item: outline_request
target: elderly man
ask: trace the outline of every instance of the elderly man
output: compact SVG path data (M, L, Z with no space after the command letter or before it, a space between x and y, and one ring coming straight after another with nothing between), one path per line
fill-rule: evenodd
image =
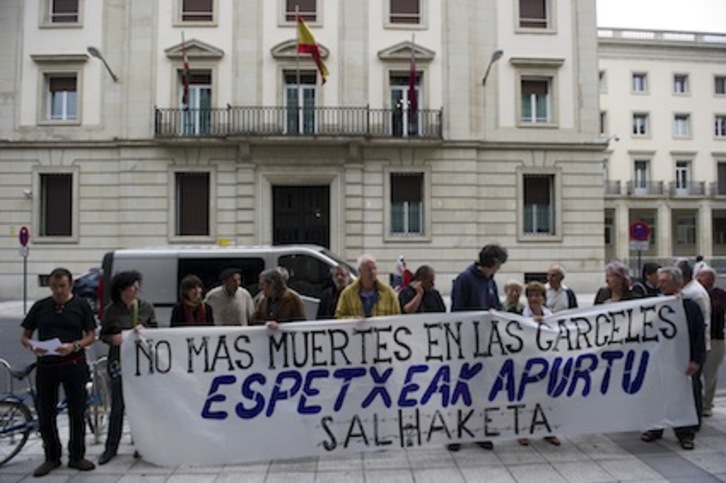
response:
M344 265L339 265L331 269L331 276L333 285L325 289L322 294L317 313L317 319L334 319L338 301L342 292L352 281L348 268Z
M358 258L358 266L359 278L344 289L340 296L335 314L337 319L350 318L376 317L399 314L400 308L395 291L388 285L377 279L377 266L375 258L370 255L363 255Z
M554 313L578 307L577 299L573 290L562 283L565 276L565 271L561 264L553 264L548 268L547 277L547 284L545 285L546 293L546 307Z
M242 277L240 269L229 268L222 271L220 275L221 285L210 290L207 294L205 300L213 309L215 325L234 326L247 326L255 309L255 306L251 295L246 289L241 286L242 282Z
M293 290L288 289L280 272L276 269L268 269L260 273L259 278L259 283L260 289L264 296L256 310L252 316L250 325L265 325L269 328L277 328L278 324L288 322L301 321L305 320L305 311L303 302L297 294Z
M706 417L712 416L713 402L717 385L718 371L724 357L725 348L724 341L724 323L726 311L726 292L720 288L715 286L716 274L713 268L706 266L700 269L696 276L699 283L708 291L711 304L711 317L710 330L711 348L707 352L703 369L704 383L703 406L702 415Z
M689 331L689 362L686 368L686 374L691 377L693 394L699 421L699 425L673 428L683 450L694 450L695 433L700 425L702 398L700 380L700 370L705 358L704 323L702 313L697 304L692 300L685 297L682 299ZM683 284L683 276L681 270L676 267L659 268L658 277L658 285L663 295L675 295L679 293ZM655 429L644 432L641 436L641 441L652 442L661 438L663 433L663 429Z

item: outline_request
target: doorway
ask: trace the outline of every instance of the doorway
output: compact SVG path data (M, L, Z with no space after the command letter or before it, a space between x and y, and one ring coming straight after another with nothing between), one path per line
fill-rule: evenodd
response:
M329 248L330 244L330 186L273 186L273 244L314 244Z

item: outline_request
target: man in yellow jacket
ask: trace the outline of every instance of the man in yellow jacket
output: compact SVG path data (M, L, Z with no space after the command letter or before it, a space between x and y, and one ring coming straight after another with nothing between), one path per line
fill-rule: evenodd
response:
M358 279L344 289L340 296L335 313L336 319L347 318L354 318L375 317L399 314L400 308L395 291L388 285L377 279L377 267L375 258L369 255L363 255L358 258L358 269L359 275Z

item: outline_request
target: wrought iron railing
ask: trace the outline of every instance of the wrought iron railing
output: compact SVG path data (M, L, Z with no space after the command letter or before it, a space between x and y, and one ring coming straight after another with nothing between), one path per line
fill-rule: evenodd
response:
M605 195L621 195L621 184L620 180L614 181L607 180L605 182L604 189Z
M709 192L711 196L726 196L726 182L722 181L711 182Z
M201 108L197 109L169 108L155 108L155 136L163 138L248 136L340 136L390 138L409 138L442 139L442 110L418 110L414 112L398 109L372 109L368 107L299 107L227 106L227 108Z
M690 182L686 183L670 182L669 185L669 191L670 195L675 197L686 196L705 196L705 182Z
M627 195L632 196L660 195L664 195L664 185L663 181L656 181L640 182L628 181L626 187Z

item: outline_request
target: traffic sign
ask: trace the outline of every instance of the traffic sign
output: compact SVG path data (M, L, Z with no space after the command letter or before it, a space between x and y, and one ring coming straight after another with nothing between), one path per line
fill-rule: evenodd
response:
M630 224L629 230L630 238L631 240L643 242L644 241L648 241L651 231L650 227L645 221L639 220Z
M22 226L19 232L18 238L21 245L21 246L26 247L29 241L30 236L29 233L27 226Z

